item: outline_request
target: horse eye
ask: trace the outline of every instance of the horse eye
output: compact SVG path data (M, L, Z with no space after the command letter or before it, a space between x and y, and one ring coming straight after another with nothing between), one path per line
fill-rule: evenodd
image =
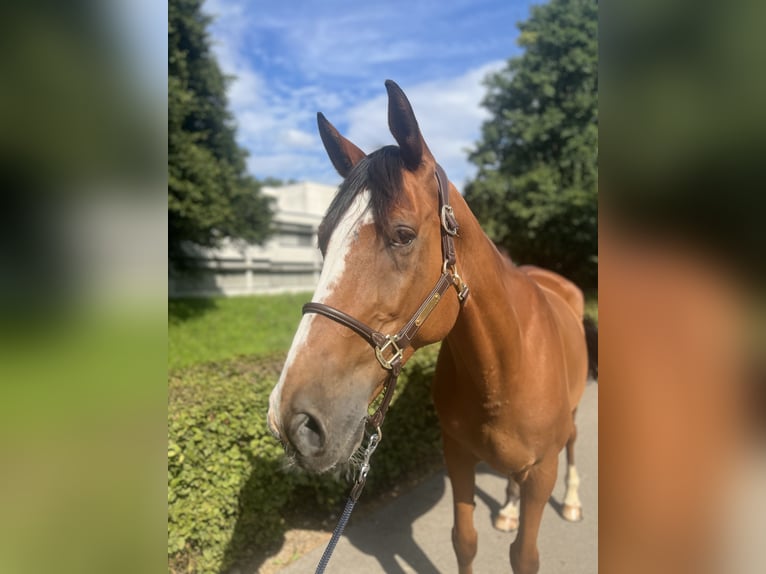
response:
M395 231L394 236L391 241L392 245L396 247L400 247L409 246L414 240L416 236L415 232L411 229L406 227L398 227Z

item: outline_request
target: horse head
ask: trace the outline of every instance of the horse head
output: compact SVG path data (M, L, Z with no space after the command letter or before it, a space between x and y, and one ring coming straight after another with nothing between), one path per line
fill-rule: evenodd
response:
M344 179L320 226L317 237L324 264L312 302L337 309L378 333L395 333L419 312L439 278L447 276L443 245L443 232L436 162L424 140L409 101L399 86L390 80L385 83L388 93L388 124L398 146L387 146L367 154L339 133L320 112L317 123L323 144L335 169ZM389 373L360 333L323 315L304 314L297 330L280 377L270 397L269 425L299 466L314 472L323 472L348 461L363 441L369 406L383 389ZM439 304L437 313L425 313L415 336L399 358L402 363L418 348L444 338L454 325L460 308L458 297L435 297Z

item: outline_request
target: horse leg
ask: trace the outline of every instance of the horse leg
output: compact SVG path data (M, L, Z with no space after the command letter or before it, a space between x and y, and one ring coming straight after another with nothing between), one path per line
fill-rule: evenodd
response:
M510 546L510 561L514 574L536 574L539 569L539 555L537 545L537 538L544 508L547 503L555 485L557 476L558 460L558 455L554 453L549 455L531 468L521 482L520 513L519 530L515 541Z
M506 503L500 510L494 522L495 528L502 531L509 532L517 529L519 522L519 509L520 489L518 483L511 477L509 477L506 489Z
M478 461L471 453L467 451L453 439L443 433L444 452L446 464L452 487L454 511L454 524L452 532L453 547L456 555L460 574L472 574L472 563L477 551L477 534L473 523L475 484L475 467Z
M578 494L578 489L580 481L575 465L574 452L574 445L577 435L577 428L573 421L576 410L573 413L573 418L572 433L568 440L566 445L567 461L566 490L562 512L564 519L571 522L577 522L582 520L583 516L581 503Z

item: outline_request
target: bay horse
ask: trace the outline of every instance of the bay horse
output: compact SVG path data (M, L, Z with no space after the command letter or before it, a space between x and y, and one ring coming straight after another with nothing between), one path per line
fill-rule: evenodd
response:
M519 531L509 550L514 574L532 574L539 570L537 537L543 511L555 484L559 453L566 444L568 459L567 488L562 515L570 522L582 519L573 449L576 435L574 415L586 385L588 360L583 324L584 300L580 290L558 274L534 267L516 267L497 250L429 150L407 97L398 85L388 79L388 123L398 146L386 146L368 155L342 135L319 113L319 132L332 164L344 179L318 230L318 242L325 261L312 302L306 305L280 377L270 397L268 425L298 466L319 473L347 463L361 446L369 420L379 425L399 369L416 349L442 340L432 390L442 432L445 461L453 492L454 512L453 542L460 573L470 573L478 546L473 520L476 464L482 459L509 479L508 500L494 523L499 529ZM384 405L370 418L369 405L382 393Z

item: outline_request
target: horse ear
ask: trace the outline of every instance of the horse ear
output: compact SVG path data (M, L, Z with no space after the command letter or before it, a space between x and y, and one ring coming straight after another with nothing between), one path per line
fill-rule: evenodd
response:
M345 178L354 166L366 155L363 151L350 141L341 135L338 131L325 117L320 111L317 115L318 127L321 139L330 159L338 173Z
M388 120L390 130L400 147L400 153L407 169L414 171L420 166L424 154L431 155L421 133L411 105L401 88L393 80L386 80L385 85L389 96L388 111Z

